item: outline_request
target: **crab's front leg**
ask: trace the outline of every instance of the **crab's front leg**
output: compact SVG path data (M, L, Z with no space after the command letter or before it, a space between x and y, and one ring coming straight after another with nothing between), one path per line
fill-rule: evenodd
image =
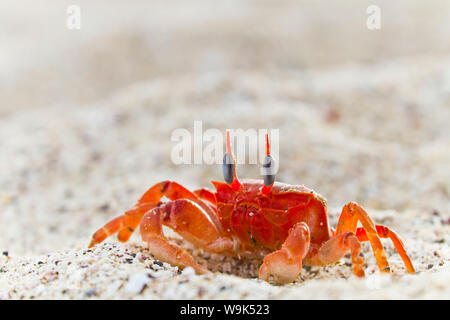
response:
M140 231L142 238L148 245L149 251L158 259L183 268L188 266L194 268L196 272L201 274L209 272L206 268L196 263L192 256L184 249L175 244L169 242L163 232L162 226L165 225L171 228L192 244L204 248L209 251L216 252L231 251L233 248L233 242L228 238L222 237L218 229L201 206L190 200L184 199L180 199L162 204L145 214L140 225Z
M302 261L308 252L310 244L310 233L308 225L303 222L299 222L290 229L287 237L280 250L275 251L265 257L259 271L259 278L268 282L271 275L273 276L275 282L283 284L293 282L300 274L302 267Z

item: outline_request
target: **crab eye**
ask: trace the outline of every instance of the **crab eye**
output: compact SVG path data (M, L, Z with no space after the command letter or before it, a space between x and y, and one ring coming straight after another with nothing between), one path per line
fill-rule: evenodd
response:
M274 183L275 179L274 168L275 170L275 162L271 155L266 155L262 166L262 173L264 181L264 185L268 187L272 185Z
M226 152L223 158L223 170L224 180L229 184L233 183L234 178L235 166L234 160L231 154Z

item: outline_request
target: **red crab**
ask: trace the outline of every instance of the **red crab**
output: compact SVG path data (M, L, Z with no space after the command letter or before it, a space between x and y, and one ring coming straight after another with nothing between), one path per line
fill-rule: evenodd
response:
M227 152L224 157L223 171L226 183L214 181L215 193L203 188L192 192L174 181L165 181L155 184L146 192L132 209L117 217L95 232L89 247L101 242L111 235L117 232L119 241L127 241L139 224L143 241L147 242L150 252L158 259L180 267L192 267L199 275L210 271L198 264L188 252L175 244L169 242L163 232L163 225L169 227L193 244L211 252L233 255L246 254L261 254L265 256L259 271L259 278L268 281L271 275L276 283L291 283L299 276L303 265L323 266L338 261L350 250L354 274L359 277L364 276L361 242L370 241L380 272L390 272L389 264L380 238L390 238L403 261L409 273L415 273L414 268L398 235L386 226L375 225L364 209L357 203L351 202L343 207L336 230L329 226L325 199L305 186L274 183L274 175L269 171L273 168L274 162L269 152L268 136L266 135L266 157L263 167L265 180L239 180L236 175L234 158L231 151L229 132L227 132ZM170 200L166 202L159 201L164 196ZM356 227L359 221L363 227Z

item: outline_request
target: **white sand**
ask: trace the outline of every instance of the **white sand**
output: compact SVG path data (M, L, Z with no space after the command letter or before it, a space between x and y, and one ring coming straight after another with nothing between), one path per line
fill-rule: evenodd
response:
M450 219L450 126L450 51L444 41L449 12L433 4L428 10L441 13L428 25L418 10L406 17L387 15L384 33L368 40L366 30L354 29L359 17L348 5L338 9L349 15L335 35L322 25L331 18L330 11L311 5L298 6L286 1L276 11L266 2L253 15L249 9L236 11L237 3L220 11L220 20L210 16L199 1L190 12L199 19L187 19L183 12L173 15L165 3L152 4L162 16L157 20L142 16L143 8L129 11L119 31L107 18L87 20L85 32L76 36L56 27L59 7L55 6L44 16L2 4L0 19L7 27L10 46L0 51L5 59L0 105L0 250L6 253L0 257L0 298L237 298L241 299L304 298L426 298L449 299ZM255 279L260 261L237 260L190 248L197 260L216 273L203 277L154 261L137 235L124 245L113 238L89 251L86 247L94 230L132 206L147 188L160 180L173 179L190 188L211 187L209 180L222 180L220 166L176 166L170 162L170 135L175 128L192 129L194 120L203 120L204 128L280 128L280 169L277 180L311 187L328 198L331 224L335 225L341 207L352 199L363 204L376 221L396 229L404 241L419 274L407 275L389 240L384 240L393 275L379 276L370 247L364 243L367 279L354 279L347 256L337 264L323 268L305 268L296 283L278 287ZM238 168L241 177L257 178L260 172L255 165ZM282 21L302 22L309 11L317 13L304 29ZM102 12L101 0L86 7L91 15ZM109 13L120 17L121 4L109 6ZM270 17L267 30L251 28ZM74 43L81 46L81 54L67 54ZM410 29L411 20L424 28ZM388 28L390 21L396 21L398 28ZM420 37L411 30L419 30L422 41L411 41ZM20 14L28 17L19 27ZM316 40L319 35L331 42Z
M188 248L200 263L212 270L215 274L200 276L196 275L193 269L187 268L182 271L165 263L153 259L146 248L139 243L120 244L108 241L92 249L76 248L28 258L3 258L0 298L28 298L65 299L69 298L170 299L350 299L356 297L362 299L448 299L450 292L448 283L450 279L449 266L449 247L441 244L442 236L448 236L448 226L444 231L439 218L427 219L424 215L405 213L394 224L394 217L398 213L378 211L374 216L379 221L389 221L401 233L418 273L414 275L406 275L401 260L390 243L384 240L392 269L392 275L379 275L370 247L364 243L364 255L367 261L366 268L366 278L360 279L354 277L351 270L351 261L348 255L337 264L322 268L316 267L305 267L301 275L293 284L282 286L272 285L256 279L257 272L260 261L254 260L241 260L207 252L194 248L181 240L172 239ZM408 223L409 219L417 223Z

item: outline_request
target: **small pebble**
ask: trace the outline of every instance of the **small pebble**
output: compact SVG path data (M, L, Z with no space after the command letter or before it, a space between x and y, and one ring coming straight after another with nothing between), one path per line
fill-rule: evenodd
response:
M195 270L191 267L187 267L182 270L182 274L187 276L191 275L195 275L196 274Z
M149 280L149 278L146 273L141 273L137 274L131 275L125 287L125 291L130 292L128 293L133 293L138 294L136 293L141 293L144 288L144 287Z
M160 260L155 260L154 263L155 264L161 267L163 266L163 262L159 261Z
M85 293L86 296L89 297L96 295L97 293L95 289L89 289L91 290L87 290Z

